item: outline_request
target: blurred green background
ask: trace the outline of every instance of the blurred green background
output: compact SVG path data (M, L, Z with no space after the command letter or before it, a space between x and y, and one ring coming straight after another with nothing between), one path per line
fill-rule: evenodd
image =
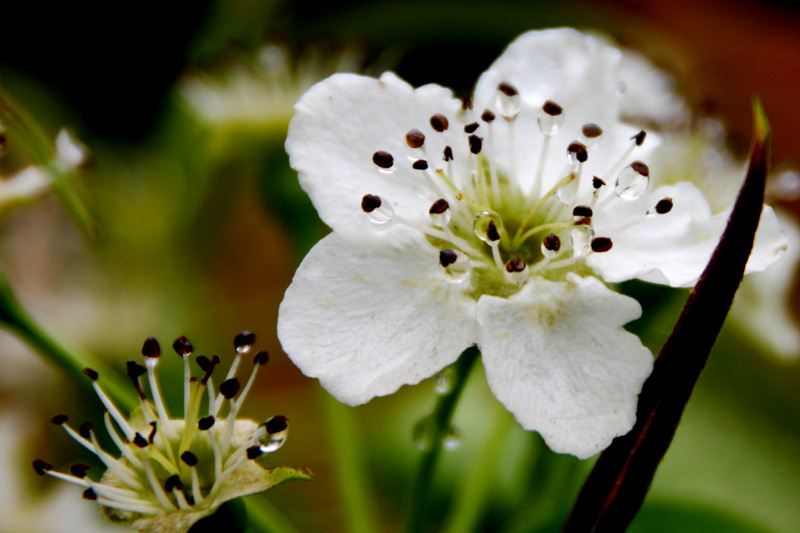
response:
M0 86L52 136L68 125L91 150L91 165L70 183L92 217L91 227L78 224L56 196L0 213L0 268L29 312L60 338L83 347L121 371L125 360L137 358L142 341L152 334L165 344L185 334L200 352L231 358L233 335L246 328L257 333L257 346L273 355L244 409L256 420L282 413L292 421L288 444L271 458L277 464L311 468L315 480L278 487L265 496L290 525L300 531L400 531L419 455L412 435L415 422L430 412L436 397L432 380L355 409L334 404L316 381L304 377L281 351L275 335L278 305L300 259L326 231L298 184L282 147L293 104L307 87L340 69L376 74L391 68L414 85L435 82L467 95L478 76L516 35L528 29L565 25L601 30L670 71L695 110L725 121L732 150L742 157L750 135L750 96L759 92L773 127L775 168L796 166L800 118L800 14L779 2L714 1L636 2L423 1L330 3L206 0L169 6L148 1L103 10L66 4L46 9L28 3L4 7L4 46L0 47ZM673 446L631 531L799 531L800 519L800 369L728 323L692 398ZM455 418L461 445L445 454L437 477L430 520L432 531L558 531L591 464L551 453L537 435L522 431L489 392L480 368L471 378ZM14 520L0 523L0 531L42 531L45 515L66 505L83 506L88 520L100 514L73 486L66 504L55 504L59 482L35 477L29 462L41 455L57 466L89 458L46 421L58 411L99 421L99 401L11 335L0 330L0 437L7 459L0 459L0 515L13 512ZM631 284L625 288L640 299L647 317L630 326L657 352L673 325L687 293ZM180 382L181 362L170 355L161 366L163 382ZM176 411L182 388L164 389ZM0 167L6 176L19 160L4 157ZM360 510L348 502L354 497L366 503Z

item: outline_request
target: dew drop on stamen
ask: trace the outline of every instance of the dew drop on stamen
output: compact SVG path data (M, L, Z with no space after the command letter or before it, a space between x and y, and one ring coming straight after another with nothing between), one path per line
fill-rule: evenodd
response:
M553 233L552 233L543 239L541 246L541 250L543 255L547 258L551 258L555 257L558 253L561 247L561 242L559 237Z
M646 164L639 161L635 161L630 165L626 166L619 174L617 178L615 190L616 195L625 200L634 200L639 198L646 192L649 182L649 170Z
M379 196L367 194L363 197L361 205L362 209L373 222L377 224L384 224L392 220L394 216L394 212L393 209L389 203L384 201Z
M285 442L288 436L288 425L284 416L275 416L262 423L268 433L259 439L259 450L263 453L271 453L277 451Z
M529 272L525 261L515 256L506 263L504 271L504 275L507 282L518 285L522 284L527 280Z
M247 331L243 331L235 336L234 341L234 347L236 352L240 354L248 353L252 347L255 341L255 334L251 332Z
M454 369L450 366L449 366L444 369L435 375L434 380L434 388L437 394L442 395L449 393L452 389Z
M418 449L425 450L429 448L432 443L432 436L435 429L432 417L426 416L418 421L415 425L412 431L412 438Z
M571 174L572 179L560 187L557 192L557 196L564 204L569 205L573 204L577 197L579 189L579 181L576 175Z
M574 141L567 147L567 152L570 164L574 165L578 163L585 163L588 159L588 151L586 146L582 143L578 141Z
M394 160L393 156L389 153L385 151L378 151L373 154L373 162L378 168L381 172L386 173L393 173L395 169L394 168Z
M521 105L521 99L518 92L515 87L505 82L503 82L498 85L496 96L496 101L499 113L508 122L515 120L520 111Z
M497 245L503 232L503 228L502 219L498 216L489 212L482 212L475 217L473 227L475 233L478 238L492 246Z
M450 249L440 251L439 256L439 262L443 269L443 274L448 281L455 283L459 283L468 279L471 273L471 263L468 257L461 252Z
M434 202L429 211L433 224L439 227L445 227L451 221L451 212L449 204L446 199L440 199Z
M588 150L592 150L597 147L603 132L598 124L590 123L583 126L578 140L585 145Z
M552 101L548 100L543 105L538 114L538 124L541 132L545 135L549 137L556 135L559 132L565 121L565 115L561 106Z

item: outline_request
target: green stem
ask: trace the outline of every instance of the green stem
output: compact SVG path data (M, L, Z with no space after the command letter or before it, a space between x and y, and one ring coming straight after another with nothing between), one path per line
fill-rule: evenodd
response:
M373 513L375 507L365 478L363 464L361 459L365 455L359 451L356 427L351 409L340 403L326 393L324 393L323 403L331 442L331 449L336 467L339 493L345 509L346 530L355 533L369 533L377 530Z
M264 494L257 494L243 498L246 505L247 513L248 531L256 531L264 533L298 533L297 529Z
M412 499L407 531L417 533L423 530L423 523L426 514L425 509L428 502L430 489L434 472L443 448L443 443L451 427L451 422L456 406L465 386L467 378L480 353L477 347L471 347L464 351L454 366L454 372L451 389L445 394L439 397L431 417L431 422L428 447L422 458L415 483Z
M477 530L477 524L485 505L486 499L492 489L491 483L487 482L497 469L497 464L503 455L497 453L508 433L513 419L504 408L495 417L495 422L486 439L476 461L472 465L457 495L449 523L444 529L447 533L467 533Z
M119 403L122 408L130 413L138 404L133 388L119 374L107 369L105 364L90 354L78 349L66 347L43 328L22 308L4 277L0 276L0 323L16 334L38 352L57 365L77 382L89 387L91 382L89 378L83 374L83 369L89 366L100 373L100 383L107 394Z

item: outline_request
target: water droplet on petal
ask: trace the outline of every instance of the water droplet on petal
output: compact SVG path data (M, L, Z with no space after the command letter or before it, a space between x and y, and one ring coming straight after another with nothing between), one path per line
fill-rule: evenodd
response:
M443 440L443 445L444 449L449 450L453 450L457 449L460 445L461 441L460 435L456 428L451 426L448 431Z
M639 198L646 192L649 182L649 170L647 166L640 162L634 162L623 169L618 176L616 183L615 192L617 196L625 200L634 200Z
M437 394L443 395L449 393L452 388L452 380L454 371L452 367L448 367L437 373L434 379L434 387Z

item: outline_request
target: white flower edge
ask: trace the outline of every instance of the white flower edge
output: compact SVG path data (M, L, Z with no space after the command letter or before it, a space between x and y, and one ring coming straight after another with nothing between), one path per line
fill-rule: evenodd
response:
M338 400L351 405L363 404L374 397L391 394L405 384L416 384L454 362L465 348L477 341L474 300L463 294L463 286L443 280L437 252L421 235L406 227L394 227L384 237L366 234L356 243L336 233L327 236L311 250L298 269L279 309L278 337L295 364L308 376L319 378L322 386Z
M478 312L483 360L489 385L494 394L514 415L523 428L539 432L552 450L587 458L607 447L614 437L628 432L636 420L637 397L652 369L653 357L636 336L624 330L622 325L641 316L641 308L635 300L612 291L597 279L568 274L566 282L553 282L535 276L519 293L507 299L485 296L479 301Z

